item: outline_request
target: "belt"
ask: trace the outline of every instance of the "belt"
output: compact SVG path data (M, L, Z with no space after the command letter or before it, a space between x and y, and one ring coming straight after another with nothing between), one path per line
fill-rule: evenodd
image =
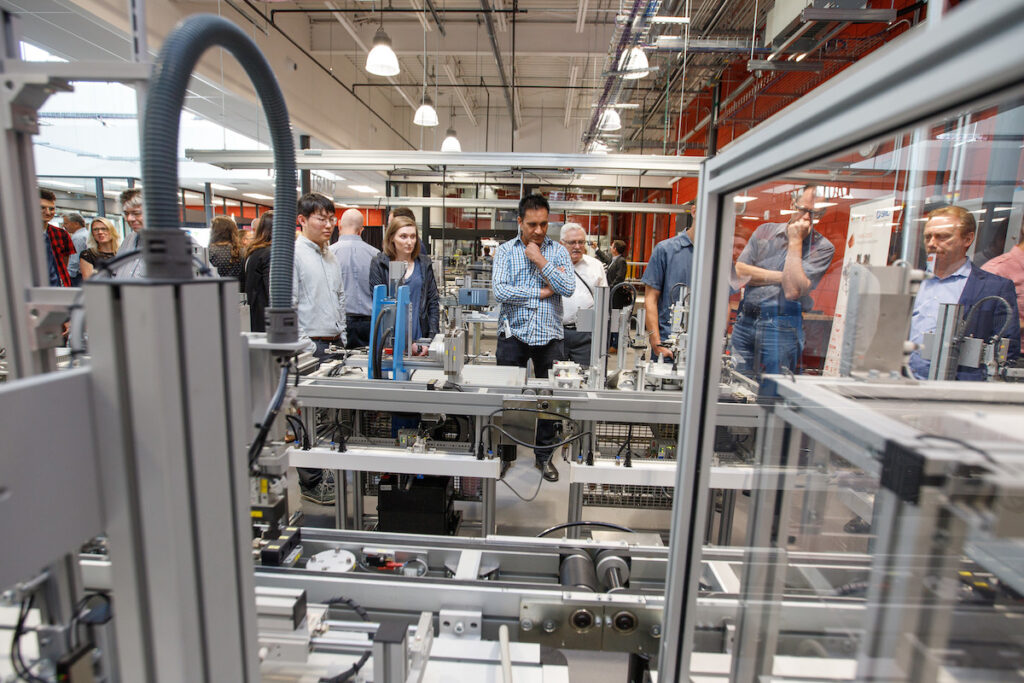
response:
M753 317L800 316L802 313L802 308L800 304L796 302L791 302L781 306L774 304L759 305L743 303L740 307L740 313L746 316Z
M310 339L315 341L324 342L332 342L340 340L340 335L337 335L328 337L324 336L311 336Z
M572 323L568 324L563 324L563 327L567 329L574 330L576 329L576 325L575 323Z

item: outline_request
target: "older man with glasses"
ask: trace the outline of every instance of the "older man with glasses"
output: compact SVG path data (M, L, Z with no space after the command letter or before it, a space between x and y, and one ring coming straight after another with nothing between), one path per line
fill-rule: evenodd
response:
M586 233L580 223L568 222L563 225L560 235L560 242L568 252L573 266L577 284L571 297L563 297L563 351L565 358L585 366L589 365L591 352L592 332L577 331L577 322L579 311L594 308L593 288L599 286L607 287L607 280L603 265L599 260L586 254Z
M816 186L808 185L795 192L789 221L785 223L767 223L759 225L738 258L735 267L737 275L746 285L732 333L731 352L737 363L737 370L751 377L757 377L764 373L780 373L785 369L797 374L803 342L802 313L810 303L809 292L814 289L831 263L835 246L813 228L814 222L823 214L815 208Z

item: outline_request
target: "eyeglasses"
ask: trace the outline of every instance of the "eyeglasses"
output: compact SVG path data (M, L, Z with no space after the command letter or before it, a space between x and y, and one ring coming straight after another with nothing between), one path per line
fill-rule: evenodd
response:
M564 244L571 246L578 246L585 245L587 241L583 240L578 240L570 241L566 240L568 241L564 241Z
M109 232L109 229L105 227L96 227L92 229L93 234L100 232Z
M332 215L322 214L314 214L310 216L315 218L322 222L326 223L330 225L334 225L337 220L336 216Z
M817 219L824 215L825 211L824 209L815 209L797 205L793 205L794 216L799 216L806 213L813 219Z

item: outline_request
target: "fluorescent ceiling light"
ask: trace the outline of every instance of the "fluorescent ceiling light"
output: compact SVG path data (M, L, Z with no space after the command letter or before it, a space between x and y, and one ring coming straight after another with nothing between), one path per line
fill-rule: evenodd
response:
M352 190L357 192L366 193L375 193L376 191L374 188L366 185L349 185L348 187Z
M377 30L373 42L373 47L368 54L365 66L366 71L375 75L389 77L398 75L400 71L398 60L391 46L391 41L381 25Z
M243 196L254 199L269 201L275 199L271 196L268 196L263 194L255 193L243 193Z
M825 208L838 205L836 202L816 202L814 206L816 209Z
M782 215L791 215L796 213L796 211L791 209L784 209L779 212Z
M414 114L413 124L426 127L433 127L439 124L438 116L436 111L432 104L432 99L428 96L424 96L422 100L421 104Z
M82 184L78 183L70 183L62 181L50 180L41 180L39 184L46 186L52 186L65 188L69 188L80 189Z
M322 177L336 182L345 180L345 178L338 175L329 171L317 170L319 171L313 171L313 174L318 175Z
M629 72L622 75L622 78L626 80L633 80L645 77L649 74L649 63L645 53L640 47L632 47L621 56L618 67L620 72Z
M641 105L634 103L618 103L616 104L606 105L609 107L617 109L639 109ZM590 108L595 108L599 105L592 103Z
M998 206L994 208L994 211L999 212L1013 211L1014 207L1012 206Z
M742 216L741 219L746 220L762 220L758 217L754 216Z
M650 22L654 24L673 24L677 25L690 23L690 18L683 16L676 17L672 16L655 16L650 19Z
M735 203L743 203L757 199L753 196L741 195L737 195L732 198Z
M223 191L237 191L237 188L232 187L216 183L210 183L211 189Z
M461 145L457 137L454 128L449 128L446 133L446 137L442 143L440 151L445 152L462 152Z
M613 131L621 129L621 120L619 115L613 108L607 108L603 110L598 122L598 129L602 131Z

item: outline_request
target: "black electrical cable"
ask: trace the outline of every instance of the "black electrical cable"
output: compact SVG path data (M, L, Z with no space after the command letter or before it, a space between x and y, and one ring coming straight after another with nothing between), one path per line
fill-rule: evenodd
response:
M385 307L380 310L374 322L374 327L372 336L373 342L371 350L372 357L374 361L374 367L371 379L383 379L383 375L382 366L383 362L384 336L386 333L383 326L386 324L391 324L391 321L385 322L387 318L395 317L385 312L390 311L394 311L394 307ZM393 331L393 326L389 329Z
M19 679L33 683L47 683L45 680L32 674L29 667L25 663L20 650L20 639L24 632L25 621L34 603L34 594L23 600L19 609L19 614L12 639L10 650L10 658L15 674Z
M361 656L359 660L348 669L333 677L323 677L319 679L319 683L344 683L353 679L365 664L371 654L372 650L366 650ZM369 615L363 607L350 598L340 596L326 601L328 608L337 605L344 605L350 608L364 621L370 621Z
M972 305L958 330L958 336L962 337L973 322L982 304L988 301L995 301L1000 303L1004 307L1006 315L1001 330L992 338L1000 338L1004 335L1010 324L1012 319L1013 313L1011 305L1002 297L994 295L989 295L980 299Z
M286 363L283 363L278 387L269 405L256 437L250 446L248 454L248 464L250 468L254 465L266 441L270 429L280 410L286 392L289 367Z
M136 249L118 255L111 259L106 261L99 261L95 266L112 278L115 274L112 267L125 261L140 257L143 253L141 249ZM102 273L97 275L102 278Z
M296 440L301 446L302 450L310 450L312 446L310 436L303 421L297 416L293 415L286 415L285 417L292 430L295 435Z
M620 288L628 287L632 292L632 300L627 306L623 306L622 309L633 305L638 297L638 290L631 282L624 281L613 286L609 294L609 300L614 302L614 296Z
M616 524L597 521L576 521L563 523L553 526L537 534L538 538L543 537L560 530L573 527L588 526L607 528L628 533L635 533L632 529Z

